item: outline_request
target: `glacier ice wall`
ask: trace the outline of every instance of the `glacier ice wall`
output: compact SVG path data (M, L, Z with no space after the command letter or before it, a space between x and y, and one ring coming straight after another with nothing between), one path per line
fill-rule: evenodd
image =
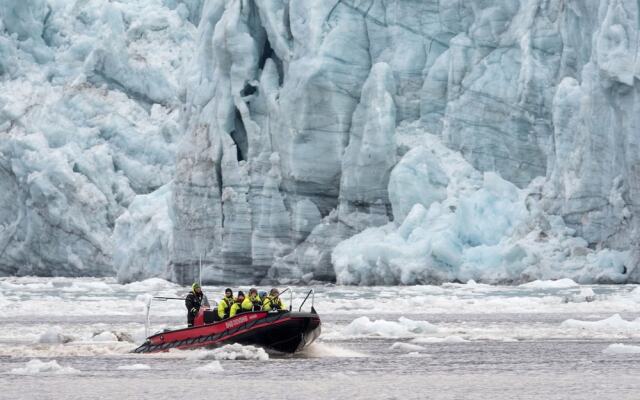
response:
M0 274L113 275L127 281L153 275L183 281L192 280L197 265L204 264L204 279L220 282L337 280L353 283L406 283L458 279L509 281L548 276L572 276L582 281L639 281L640 142L637 95L639 10L637 2L626 0L178 0L81 0L0 1ZM465 230L447 229L448 240L433 241L428 224L463 217L482 228L485 215L463 211L467 194L525 211L511 217L492 211L512 221L491 238L467 235ZM433 253L416 252L395 268L380 249L361 246L367 234L382 248L397 251L408 243L396 240L398 232L409 232Z
M387 245L393 232L409 220L419 225L432 205L460 198L451 189L468 186L499 206L503 200L515 209L528 198L535 199L536 209L553 221L555 238L584 257L603 257L602 249L620 252L601 275L597 266L580 274L579 280L633 280L638 258L638 191L640 183L636 102L638 3L621 0L436 1L432 0L205 0L198 30L194 74L187 87L185 138L179 150L173 196L175 221L172 260L178 279L189 280L199 259L204 260L206 278L215 281L298 280L333 279L349 268L345 258L356 257L364 274L374 274L376 260L364 261L377 252L366 246L348 257L339 250L331 261L332 248L361 231L378 233L369 238L371 247ZM546 253L519 251L485 261L497 270L508 268L509 261L530 257L514 275L483 271L459 260L437 264L423 253L403 261L416 267L407 277L382 273L380 280L344 278L349 283L412 283L418 281L489 277L496 282L522 279L544 272L559 277L570 267L563 259L550 259L541 270L524 272L536 257L560 251L561 245ZM481 247L529 235L515 227L536 220L526 208L516 219L493 209L494 216L514 221L492 238L471 238L452 233L449 238L481 258ZM468 180L455 178L441 160L428 156L429 146L437 141L462 155ZM398 129L411 125L413 131L411 143L402 142ZM450 210L451 218L477 218L477 214ZM424 154L409 151L422 146ZM446 237L439 243L445 252ZM354 244L347 240L339 248Z
M149 210L138 196L158 197L173 177L177 142L181 134L179 119L184 96L182 79L193 50L195 27L189 19L197 19L198 1L174 1L167 4L160 0L122 1L91 0L83 1L42 0L24 1L7 0L0 2L0 274L79 275L113 275L116 270L149 261L144 252L131 251L132 244L141 242L126 234L133 223L143 226L144 218L132 216L114 238L113 232L118 220L132 206L131 212ZM162 231L140 231L153 236L168 249L170 244ZM169 272L167 260L157 257L150 269ZM149 236L146 243L155 243Z

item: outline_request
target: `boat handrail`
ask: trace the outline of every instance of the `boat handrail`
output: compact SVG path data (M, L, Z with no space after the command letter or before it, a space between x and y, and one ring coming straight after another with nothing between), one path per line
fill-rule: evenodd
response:
M290 298L289 302L290 306L289 311L292 311L293 303L293 289L291 287L287 287L286 290L289 290L290 294Z
M299 308L299 312L300 312L303 306L307 300L310 295L312 295L312 305L311 303L312 309L314 304L314 299L315 293L314 289L311 289L301 304Z

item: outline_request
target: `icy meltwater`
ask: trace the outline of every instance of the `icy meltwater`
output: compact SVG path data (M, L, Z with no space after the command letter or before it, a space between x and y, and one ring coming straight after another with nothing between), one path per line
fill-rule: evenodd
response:
M340 399L344 398L453 399L639 399L640 391L640 289L636 286L579 286L571 281L540 282L514 287L459 284L401 287L352 287L316 286L315 305L323 321L321 339L302 353L291 356L270 354L259 348L235 345L213 350L175 351L164 354L129 354L144 338L145 301L148 295L183 296L188 289L157 279L123 285L109 279L24 278L1 278L0 283L0 398L74 399L131 398L177 399L193 396L200 398ZM151 331L182 325L186 317L182 302L152 302ZM294 287L294 305L299 305L308 288ZM222 287L204 287L211 300L223 292Z

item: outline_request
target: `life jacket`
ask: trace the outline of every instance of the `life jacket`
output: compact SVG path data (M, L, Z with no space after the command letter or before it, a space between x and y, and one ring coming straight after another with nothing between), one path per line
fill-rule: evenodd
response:
M200 309L200 306L201 308L203 298L203 294L198 294L194 292L192 292L187 295L186 301L185 303L189 312L191 312L191 308Z
M284 308L282 303L279 297L277 297L267 296L264 301L263 304L263 308L265 308L271 310L280 310Z
M224 302L226 306L224 309L224 318L228 318L229 317L231 308L235 302L235 301L232 296L231 298L225 296L222 300L221 302Z
M253 305L253 311L260 311L262 308L262 301L261 299L257 294L253 299L249 298L251 302Z
M233 303L229 310L230 310L229 315L231 318L231 311L234 310L233 316L235 316L247 311L242 308L242 304L243 303L235 301L237 302Z

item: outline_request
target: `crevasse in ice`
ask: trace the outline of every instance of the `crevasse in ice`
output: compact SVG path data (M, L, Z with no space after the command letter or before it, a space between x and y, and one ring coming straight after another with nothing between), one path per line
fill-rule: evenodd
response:
M569 277L577 281L639 281L638 220L640 183L640 143L637 92L638 2L619 0L484 1L388 0L149 0L129 2L39 0L30 2L7 1L0 5L0 128L8 137L0 143L0 227L0 267L4 273L111 274L116 270L125 281L155 274L188 282L202 261L206 281L301 281L335 279L343 283L407 283L468 279L503 282Z

